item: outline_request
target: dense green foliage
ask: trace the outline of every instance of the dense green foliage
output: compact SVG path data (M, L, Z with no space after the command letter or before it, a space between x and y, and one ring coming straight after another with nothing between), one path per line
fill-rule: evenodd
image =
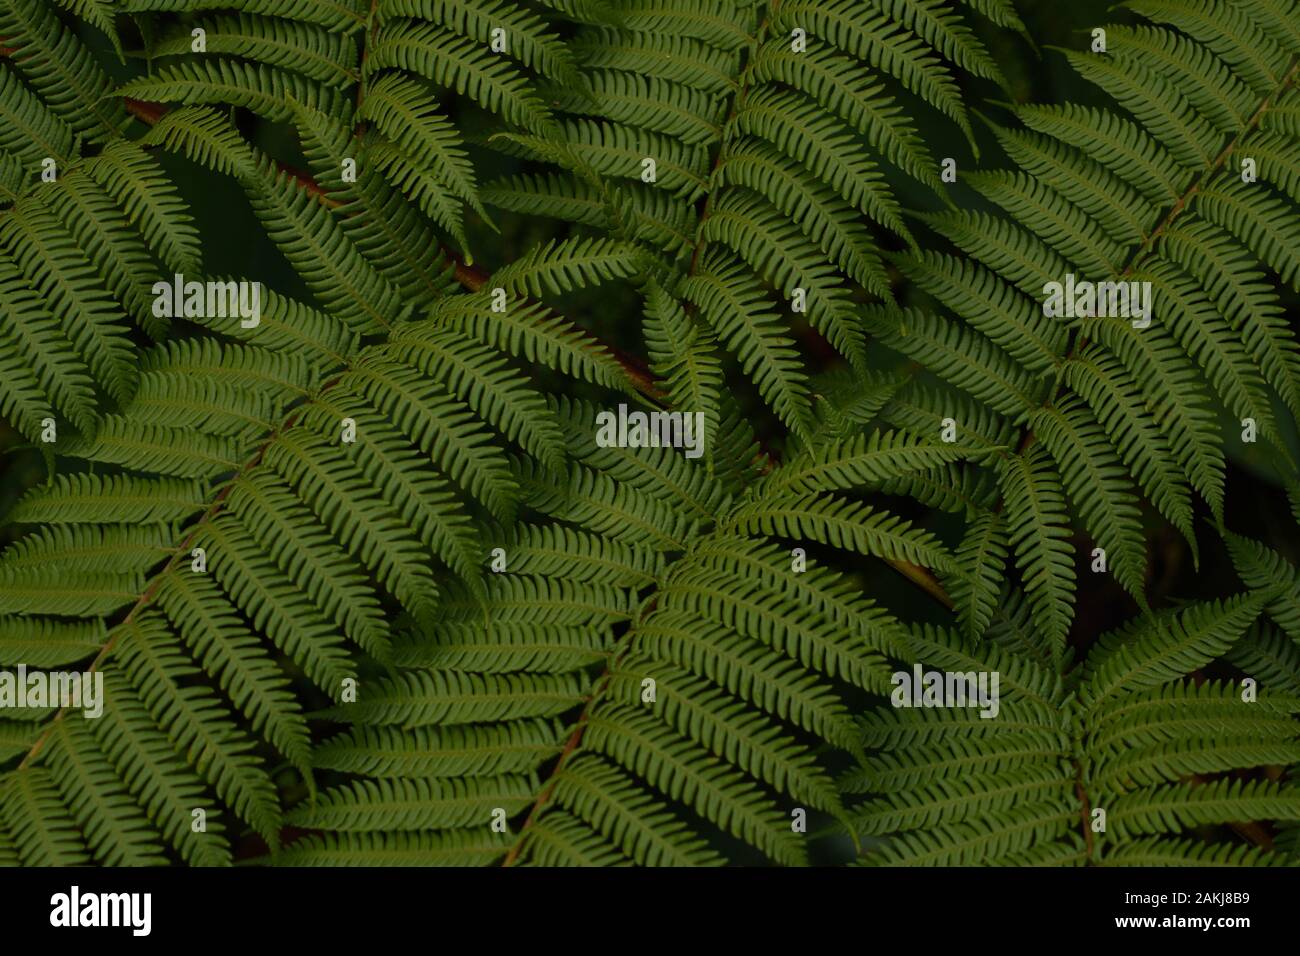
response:
M0 711L0 864L697 865L739 863L1235 865L1293 863L1299 845L1300 681L1300 343L1300 5L1294 0L1136 0L1067 31L998 0L0 0L0 440L7 444L0 560L0 669L102 674L103 716L57 702ZM895 682L914 669L999 676L997 710L897 705ZM1122 315L1045 314L1046 285L1069 277L1151 289L1150 324ZM610 446L597 424L617 408L699 416L698 449ZM256 322L198 307L159 315L154 285L174 279L261 284Z

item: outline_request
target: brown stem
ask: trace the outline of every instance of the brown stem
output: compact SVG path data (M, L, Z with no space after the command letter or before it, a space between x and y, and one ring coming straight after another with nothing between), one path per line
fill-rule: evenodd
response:
M155 125L169 109L167 105L141 101L130 98L124 98L124 105L129 113L150 126Z
M610 678L610 670L608 666L598 680L593 692L584 705L583 709L575 722L574 728L567 740L545 786L539 794L521 827L520 833L502 863L502 867L510 867L515 863L523 848L523 837L533 825L535 820L550 798L557 784L559 774L572 754L577 748L584 734L591 708L599 698Z
M928 568L899 559L887 559L889 564L907 579L915 584L951 611L955 606L955 602L934 574Z
M366 66L376 27L375 23L378 0L371 0L369 15L366 21L364 37L358 65L358 83L355 104L355 115L359 115L363 104L366 91ZM355 135L359 136L364 132L365 124L359 124L355 130Z

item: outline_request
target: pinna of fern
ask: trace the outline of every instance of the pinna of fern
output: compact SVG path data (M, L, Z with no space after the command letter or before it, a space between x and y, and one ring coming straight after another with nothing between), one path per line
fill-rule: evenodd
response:
M99 424L103 404L129 400L138 383L132 328L155 342L166 336L167 322L154 314L146 277L198 270L199 236L186 207L154 158L121 137L129 118L120 100L110 97L114 83L87 46L61 21L50 4L34 0L5 0L0 10L0 172L0 413L34 443L53 428L92 434Z

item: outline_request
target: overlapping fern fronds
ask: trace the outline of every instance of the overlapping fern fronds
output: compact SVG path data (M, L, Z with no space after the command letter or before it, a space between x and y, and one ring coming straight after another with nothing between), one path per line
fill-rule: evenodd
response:
M90 435L68 435L55 443L63 470L49 484L28 494L8 519L35 529L0 556L0 658L38 668L85 666L106 676L108 720L84 722L75 710L44 709L3 723L7 769L0 780L6 846L24 863L161 863L171 850L188 862L213 863L230 858L226 832L246 826L277 847L281 797L271 772L280 760L311 784L308 728L297 674L324 699L343 700L363 660L388 662L394 622L427 630L450 579L476 584L483 559L479 520L511 522L522 491L504 453L510 442L545 471L564 458L560 427L511 355L612 388L627 388L621 369L601 347L527 300L539 270L503 270L498 281L513 295L507 311L494 312L489 292L449 296L441 268L411 274L440 292L429 313L412 322L376 266L401 248L399 237L383 235L362 246L336 230L319 198L245 142L221 116L200 106L164 115L144 141L175 148L243 184L256 211L329 312L263 290L260 321L246 330L236 318L191 316L209 332L143 353L133 394ZM539 271L567 288L605 278L615 266L593 271L581 258L560 255ZM212 821L195 837L187 824L196 809ZM610 256L623 272L635 269L635 259Z
M405 673L366 686L356 703L334 707L326 716L351 726L315 751L316 766L357 778L305 802L287 817L294 826L319 832L284 849L270 861L288 865L396 864L691 865L726 862L715 848L720 831L780 864L807 862L807 815L844 816L839 796L814 747L851 748L853 735L846 695L853 688L879 694L888 684L882 656L907 635L894 615L858 593L843 574L788 547L791 540L849 554L947 567L953 558L932 535L844 493L883 474L898 475L954 460L969 450L826 424L808 451L760 478L744 424L725 421L713 476L676 450L603 448L594 439L595 405L560 400L554 406L575 461L566 475L547 474L523 460L516 466L527 518L500 540L500 565L489 573L482 598L463 586L443 603L444 614L428 634L398 637L392 657Z
M999 571L1009 554L1027 588L1033 620L1060 656L1073 614L1076 552L1069 541L1072 514L1105 554L1106 570L1141 603L1145 602L1146 557L1140 501L1144 498L1195 547L1193 496L1205 500L1217 525L1224 522L1225 442L1255 441L1273 451L1286 475L1296 466L1282 457L1275 398L1293 422L1300 411L1300 351L1284 315L1279 287L1297 287L1297 126L1292 120L1300 68L1300 13L1292 3L1217 3L1213 23L1191 4L1129 4L1159 26L1105 26L1106 52L1065 51L1075 69L1115 99L1116 108L1029 104L1014 109L1020 126L992 128L1019 170L963 174L963 180L1006 214L958 208L920 218L961 252L909 251L892 258L925 300L919 308L873 307L868 320L881 341L913 357L950 387L908 389L886 419L927 434L951 418L958 434L1001 442L1018 434L1019 447L992 468L1001 494L975 508L964 552L971 582L958 609L969 634L979 634L998 595ZM1048 283L1065 283L1071 273L1077 281L1149 283L1153 296L1149 326L1127 315L1070 318L1043 314Z
M504 453L507 436L545 462L563 454L559 423L517 370L490 343L468 348L456 325L489 308L481 296L462 296L442 309L449 321L399 324L383 340L364 346L345 321L272 294L257 330L236 330L258 345L188 339L145 354L137 393L120 415L105 416L97 435L61 445L61 460L93 467L64 473L22 500L9 520L38 528L0 556L0 660L48 668L83 663L106 674L111 720L84 722L74 709L32 713L29 720L5 720L7 751L25 753L18 767L0 776L0 808L20 858L27 862L155 862L163 850L158 830L184 859L208 863L223 857L217 808L227 807L275 847L281 818L276 791L264 759L249 752L258 740L311 780L307 722L278 659L300 672L326 699L341 700L357 676L357 653L380 662L392 660L390 631L403 620L420 632L430 627L450 576L475 586L484 554L467 502L477 502L485 514L508 522L523 490ZM588 345L519 323L541 348L579 373L614 383L618 367ZM199 841L182 824L196 808L215 819ZM214 807L196 795L207 783L222 801ZM221 692L188 679L201 671ZM102 473L93 466L121 465L122 474ZM83 773L61 772L69 760Z
M898 97L911 94L972 135L953 68L1002 84L1001 73L960 12L938 3L683 1L620 8L620 22L585 27L574 40L577 64L591 92L551 83L542 89L557 106L556 128L493 137L520 156L561 168L494 181L482 190L487 203L520 213L553 217L646 245L659 266L645 294L645 337L655 373L667 382L676 405L705 412L712 432L724 411L723 362L734 363L756 388L763 402L794 435L807 435L813 396L795 335L808 328L855 368L866 368L867 345L854 293L892 300L878 228L909 244L914 241L885 170L894 170L940 192L939 166ZM1003 24L1019 25L1007 4L991 4L986 10Z
M1281 552L1228 530L1232 444L1253 433L1291 492L1300 490L1286 437L1300 409L1300 361L1282 290L1298 291L1300 8L1293 0L1136 0L1139 26L1105 25L1106 51L1055 50L1115 105L1014 105L988 132L1017 171L958 167L958 190L939 174L954 141L976 153L971 91L1008 85L977 33L1025 31L1007 0L595 0L107 0L56 11L40 0L0 0L0 416L47 452L53 474L4 517L16 540L0 556L0 666L101 672L108 695L102 720L54 707L0 715L0 863L227 863L239 851L278 864L800 864L827 826L875 863L1251 864L1294 859L1300 576ZM306 291L302 302L265 287L260 321L154 315L149 288L176 273L204 281L200 236L172 183L178 169L200 184L230 176ZM1148 588L1146 521L1163 518L1197 551L1195 510L1203 505L1248 591L1173 608ZM1000 711L882 708L895 665L1000 674ZM615 403L703 418L701 455L599 443L597 417ZM1150 282L1153 319L1044 316L1045 284L1078 280ZM1077 633L1076 577L1084 535L1140 613L1102 637ZM940 600L934 607L884 603L883 561ZM562 314L594 287L641 315ZM898 198L907 178L946 207L916 216ZM526 244L487 251L496 221L525 224ZM644 354L618 358L583 329L595 327ZM1254 848L1204 839L1219 824L1237 827ZM920 134L919 110L952 133L941 145ZM967 186L988 204L952 207Z
M159 24L147 49L149 75L123 85L119 94L144 101L195 106L234 106L271 121L295 125L318 184L343 213L335 228L361 247L401 239L374 268L405 301L427 301L434 293L424 278L443 253L438 236L449 236L471 260L464 226L467 208L487 220L465 136L444 104L448 96L462 97L490 115L494 131L518 131L552 138L555 121L540 90L542 82L558 82L576 96L587 93L571 52L544 18L509 0L394 0L239 4L234 15L230 3L124 0L123 7L143 23Z

